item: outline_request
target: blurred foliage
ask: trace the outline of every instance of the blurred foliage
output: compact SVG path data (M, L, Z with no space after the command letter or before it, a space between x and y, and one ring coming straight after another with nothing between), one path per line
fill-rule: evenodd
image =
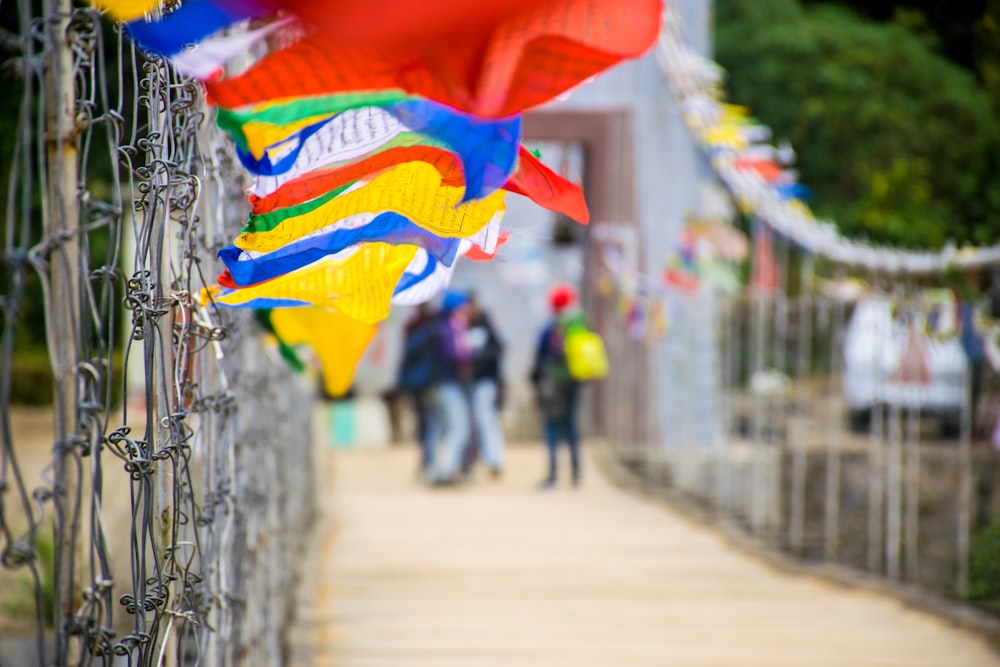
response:
M12 380L11 389L11 403L23 405L47 405L52 403L54 394L54 386L51 366L47 352L44 347L18 351L13 355L11 373Z
M31 248L42 241L42 198L37 186L26 201L18 190L14 192L15 207L10 208L11 169L17 144L21 137L20 116L25 86L21 76L21 57L18 50L19 16L17 3L1 3L0 8L0 84L6 92L0 96L0 212L0 238L4 239L1 254L11 242L15 248ZM12 364L12 400L17 403L38 404L51 401L52 384L46 352L46 331L42 280L32 267L23 272L22 296L18 302L6 301L0 311L0 327L6 326L8 317L13 319L14 358ZM108 197L112 190L112 153L107 150L107 127L95 128L87 166L87 186L96 200ZM90 269L106 266L112 263L117 242L107 228L92 230L85 239ZM110 100L119 100L118 42L110 25L106 23L103 42ZM10 295L17 280L16 268L5 255L0 254L0 298ZM37 83L31 110L32 123L38 123ZM131 122L132 110L130 104L119 110L126 118L126 126ZM35 1L34 11L41 12L41 3ZM38 134L39 127L31 127L32 134ZM20 188L19 179L14 179L14 186ZM126 86L130 86L130 77L125 76ZM41 182L36 174L35 186ZM15 214L8 219L11 209Z
M969 580L966 597L971 600L981 601L996 600L1000 597L1000 545L1000 523L995 522L977 532L972 536L969 569Z
M55 543L51 534L43 531L36 533L34 545L36 559L35 562L39 577L39 588L41 607L41 617L49 628L55 615ZM34 618L36 611L37 600L34 580L29 572L22 571L21 575L10 589L6 590L0 605L0 611L14 618L21 619Z
M11 367L11 403L17 405L43 406L51 404L54 396L54 383L49 356L43 342L42 346L30 347L14 352ZM102 399L107 389L107 382L111 382L111 405L118 405L122 399L124 388L124 376L123 353L118 349L112 356L110 373L106 372L107 362L100 359L91 360L94 366L102 371L102 382L100 390Z
M976 73L980 81L990 94L997 109L1000 110L1000 0L965 0L961 3L947 0L803 0L808 5L837 3L875 20L897 22L921 33L935 48L953 62Z
M916 12L897 14L898 21L880 22L863 18L842 7L830 5L803 7L799 0L717 0L716 56L729 73L727 95L733 102L749 105L760 121L774 129L776 140L788 139L797 151L796 166L813 193L812 206L819 216L835 220L846 235L910 247L940 247L948 240L992 245L1000 236L1000 123L988 93L974 73L937 52L940 41Z

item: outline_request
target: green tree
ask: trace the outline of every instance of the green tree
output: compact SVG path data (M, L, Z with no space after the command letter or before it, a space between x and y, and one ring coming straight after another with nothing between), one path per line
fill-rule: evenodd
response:
M821 215L835 220L846 234L911 247L939 247L950 238L959 242L994 243L1000 234L1000 171L997 164L1000 128L989 97L973 74L936 53L934 41L900 22L882 23L864 19L836 5L805 8L796 0L717 0L716 57L729 73L728 96L735 102L749 105L762 121L795 146L802 179L814 192L813 208Z
M974 73L992 99L996 113L1000 114L1000 0L966 0L962 2L951 2L947 0L802 0L807 5L837 4L848 7L866 17L881 21L894 21L918 32L932 43L936 50L953 62Z

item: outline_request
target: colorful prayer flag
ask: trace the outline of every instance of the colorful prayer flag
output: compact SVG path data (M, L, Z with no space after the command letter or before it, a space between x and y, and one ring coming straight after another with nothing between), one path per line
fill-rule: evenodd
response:
M327 257L301 269L266 282L240 289L217 287L209 290L202 298L222 307L239 308L267 308L314 305L332 308L346 316L363 323L376 323L387 317L392 295L401 276L419 248L413 246L395 246L383 243L365 243L338 254Z
M308 345L315 353L320 363L324 388L329 396L340 397L348 391L352 383L357 365L377 331L377 325L357 321L334 310L318 307L278 308L271 311L271 323L278 338L288 345Z
M511 3L501 16L475 10L476 0L464 0L469 18L452 25L450 34L437 32L431 22L439 6L430 11L425 4L403 3L399 15L412 17L410 40L340 39L331 44L331 37L372 33L391 16L381 3L340 3L341 13L327 3L293 3L296 10L318 33L267 56L242 75L206 83L211 103L231 109L278 99L377 89L399 89L484 117L504 117L544 103L624 59L642 54L654 44L661 28L662 0L554 0Z
M505 210L504 192L497 192L483 199L460 205L463 189L441 185L440 174L432 167L420 161L399 165L377 176L361 188L344 193L306 214L283 220L272 226L263 224L259 219L253 219L244 233L237 237L235 245L241 249L269 252L308 235L332 229L338 222L360 213L394 212L411 220L416 224L440 236L463 237L477 233L499 211Z

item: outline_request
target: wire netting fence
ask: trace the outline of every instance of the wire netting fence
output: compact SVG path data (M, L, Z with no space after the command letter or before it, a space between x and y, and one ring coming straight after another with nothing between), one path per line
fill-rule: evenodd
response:
M29 582L35 639L10 660L17 665L282 665L297 564L312 513L309 422L312 390L255 335L251 314L202 307L196 297L211 282L215 251L239 229L246 204L235 159L207 116L198 86L176 75L162 62L139 56L125 38L93 12L63 0L21 1L17 2L17 55L10 61L22 96L6 198L0 355L0 561L6 582L17 576ZM44 306L48 354L54 375L52 454L41 476L29 475L23 461L31 452L13 438L11 395L26 378L11 371L26 344L24 316L40 302Z

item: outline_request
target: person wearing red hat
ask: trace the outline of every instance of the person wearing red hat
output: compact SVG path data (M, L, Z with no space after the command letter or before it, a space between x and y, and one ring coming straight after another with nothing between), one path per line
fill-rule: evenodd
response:
M580 483L581 473L579 453L579 430L577 422L580 384L570 376L564 350L564 339L566 330L571 323L582 320L582 316L575 307L578 300L576 289L570 284L559 284L551 289L548 299L553 318L542 332L537 345L531 376L543 423L543 432L548 454L548 473L540 488L544 490L554 488L557 478L557 456L559 443L565 439L570 452L572 479L574 486Z
M577 300L577 296L575 288L571 285L567 284L559 284L552 288L549 295L549 301L550 307L553 313L558 314L563 312L567 309L575 304Z

